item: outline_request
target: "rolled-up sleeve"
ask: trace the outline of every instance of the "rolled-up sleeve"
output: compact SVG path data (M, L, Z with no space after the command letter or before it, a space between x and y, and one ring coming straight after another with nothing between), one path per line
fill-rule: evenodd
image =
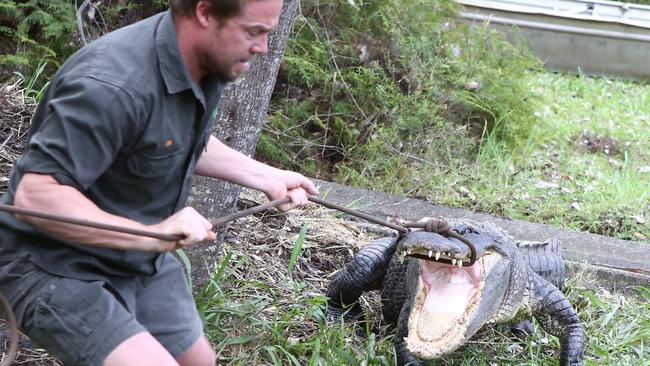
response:
M46 109L42 122L33 132L23 156L17 163L17 167L23 174L28 172L52 175L59 183L73 186L82 191L88 189L106 170L112 163L119 152L129 145L138 133L139 128L138 124L142 117L142 110L135 97L124 90L107 82L88 76L67 76L56 87Z

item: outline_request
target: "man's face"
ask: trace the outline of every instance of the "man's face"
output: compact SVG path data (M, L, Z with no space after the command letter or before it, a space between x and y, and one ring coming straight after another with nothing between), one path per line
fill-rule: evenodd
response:
M228 81L233 81L250 68L251 59L257 54L263 54L267 52L268 46L268 34L278 23L282 5L282 0L251 0L245 6L241 14L231 18L220 20L211 16L207 31L206 44L200 61L202 69L207 72Z

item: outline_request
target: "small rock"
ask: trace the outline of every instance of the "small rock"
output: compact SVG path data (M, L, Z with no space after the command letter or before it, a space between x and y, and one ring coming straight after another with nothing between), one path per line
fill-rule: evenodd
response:
M619 170L622 168L622 164L616 160L611 158L607 160L609 161L608 162L612 168Z
M466 83L465 82L464 86L466 90L471 91L475 91L480 89L481 88L481 84L475 81L470 81Z
M536 184L537 189L538 188L543 189L555 189L559 188L559 185L557 183L541 181Z

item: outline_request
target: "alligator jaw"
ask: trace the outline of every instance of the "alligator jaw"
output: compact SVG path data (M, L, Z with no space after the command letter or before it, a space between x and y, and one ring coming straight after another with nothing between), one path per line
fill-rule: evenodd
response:
M454 351L472 335L466 333L468 322L476 310L479 303L485 276L484 257L477 261L473 266L463 267L435 262L435 253L430 260L420 260L420 274L417 294L415 296L408 321L408 336L406 340L408 350L414 355L423 359L433 359ZM490 253L487 257L496 256ZM416 251L412 250L411 257ZM423 258L420 254L416 258Z
M462 268L464 264L470 263L470 256L462 254L460 255L455 255L449 252L441 251L435 251L431 249L421 248L412 249L402 250L400 253L400 263L403 263L407 256L424 260L445 263Z

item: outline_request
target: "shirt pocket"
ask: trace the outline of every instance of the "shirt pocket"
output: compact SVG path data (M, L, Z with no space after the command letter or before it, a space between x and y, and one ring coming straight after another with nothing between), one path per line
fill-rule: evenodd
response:
M155 152L151 153L145 152L136 152L127 158L127 166L130 173L142 178L155 178L170 174L174 171L180 169L184 159L185 158L184 149L180 149L175 151Z

